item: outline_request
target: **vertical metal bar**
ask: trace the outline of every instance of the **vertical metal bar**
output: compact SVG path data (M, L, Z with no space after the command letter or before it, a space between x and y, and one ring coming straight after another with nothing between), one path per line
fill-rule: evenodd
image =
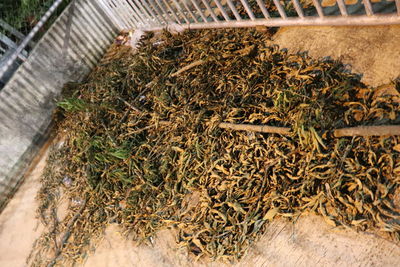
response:
M176 0L172 0L177 9L179 13L184 19L187 22L185 23L190 23L189 19L188 18L184 12L183 8L181 6ZM168 2L168 0L165 1Z
M115 4L118 10L118 16L121 16L127 22L128 26L133 22L134 24L136 21L136 25L144 25L145 23L141 18L139 15L134 12L132 12L133 16L130 14L128 14L125 5L128 3L119 1L116 4L114 0L114 4Z
M139 4L136 0L129 0L131 4L131 6L139 12L145 17L148 22L148 24L154 24L152 23L154 19L151 16L143 6L140 2Z
M114 10L116 10L116 15L124 22L125 26L125 28L129 28L131 27L130 24L131 23L127 17L125 13L126 12L121 11L121 5L117 4L113 1L111 0L111 1L109 0L109 2L113 3L115 7ZM136 22L136 26L138 26L140 24L140 20L139 20L135 17L134 21Z
M215 22L218 22L219 20L214 12L210 6L207 1L209 0L201 0L205 6L206 8L209 12L211 16Z
M286 19L287 17L286 13L279 1L280 0L273 0L274 3L277 8L279 13L281 17L281 18Z
M217 6L220 11L222 15L225 19L226 21L230 21L231 20L225 10L221 3L220 4L219 0L213 0Z
M315 7L319 16L319 17L323 18L324 16L323 10L321 5L319 1L320 0L312 0Z
M374 14L373 11L372 6L370 2L370 0L362 0L364 5L365 9L367 15L370 16Z
M163 20L165 24L168 24L168 22L164 17L162 13L154 2L153 0L149 0L150 5L151 7L158 16Z
M137 19L133 16L128 15L128 16L130 19L130 24L128 28L131 28L132 24L133 24L136 29L138 26L142 24L143 26L143 21L142 23L140 19Z
M192 11L190 9L186 2L186 0L183 0L183 4L185 8L193 19L195 21L193 22L198 22L197 18L196 17Z
M207 20L207 19L202 11L200 7L197 3L196 0L189 0L192 2L196 9L199 13L205 23L209 22Z
M344 0L336 0L337 2L342 16L348 16L348 15L345 3L344 4Z
M119 12L120 6L115 3L111 0L103 0L104 6L106 6L107 9L111 11L112 10L115 17L116 18L124 24L124 25L120 30L129 28L135 27L139 24L136 20L130 19L129 19L126 17L120 15Z
M247 1L245 0L240 0L246 11L246 12L249 16L251 20L255 20L255 16L252 11Z
M118 26L119 30L122 30L125 26L123 20L122 22L118 16L117 17L114 11L111 7L108 2L105 2L105 0L99 0L99 4L102 9L117 26Z
M137 1L148 11L150 16L154 19L161 25L162 23L155 13L154 13L152 9L146 1L147 0L135 0Z
M260 8L264 16L264 18L270 18L270 16L268 10L267 10L263 1L264 0L256 0L258 5Z
M156 3L161 10L162 12L170 22L173 22L174 21L167 11L166 10L160 1L161 0L155 0Z
M400 0L395 0L397 12L397 13L400 17Z
M180 20L180 19L176 13L169 4L168 1L169 0L163 0L161 1L165 4L167 8L171 13L174 17L178 24L182 24Z
M300 18L304 18L304 15L303 10L298 0L293 0L294 7L297 13Z
M146 12L144 12L140 10L139 9L132 1L133 0L127 0L128 5L131 7L132 11L134 10L136 14L140 16L145 23L147 19L148 20L149 20L148 16L147 18L145 13Z
M237 21L238 19L238 21L242 20L242 19L235 6L232 1L233 0L227 0L227 3L229 7L234 15Z
M134 8L128 8L130 9L125 9L122 11L127 12L126 15L127 18L132 21L135 21L135 15L136 17L137 24L142 24L143 26L146 25L146 18L140 15L141 12L139 10L139 12L133 9Z

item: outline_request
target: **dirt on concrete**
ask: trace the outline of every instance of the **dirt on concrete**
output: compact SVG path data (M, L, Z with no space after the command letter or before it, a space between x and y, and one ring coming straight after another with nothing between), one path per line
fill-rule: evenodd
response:
M400 77L400 25L395 25L391 26L372 26L342 27L289 27L279 29L273 38L272 42L277 44L282 48L286 48L291 52L308 51L309 55L315 58L330 57L334 59L338 59L351 67L352 72L357 73L362 75L362 81L367 84L374 87L388 83L392 80Z
M357 233L352 230L333 228L325 223L321 217L314 215L303 216L295 223L290 223L282 219L277 220L268 225L266 234L250 249L248 254L238 263L229 266L245 267L252 266L378 266L397 266L400 261L400 249L397 245L371 234ZM226 266L229 265L215 262L206 262L198 261L188 256L185 250L177 248L174 238L173 230L165 230L158 233L151 246L139 245L132 241L128 241L121 235L117 226L110 224L103 239L93 256L90 256L84 266L88 267L125 266Z
M38 203L35 199L37 193L40 187L40 177L46 164L48 152L44 151L41 156L41 158L37 163L33 165L32 171L26 176L24 182L14 196L7 205L0 215L0 266L26 266L25 262L31 250L32 246L35 241L41 234L44 229L44 227L36 217L36 210L38 207Z
M277 219L268 225L265 235L250 249L248 253L236 266L311 266L315 265L326 266L398 266L400 262L400 247L371 233L358 233L353 230L329 226L321 217L310 214L299 218L294 224L282 219ZM364 82L372 86L378 86L387 83L400 75L400 26L384 26L380 27L297 27L280 29L274 38L274 43L279 44L281 48L288 48L290 52L307 51L314 57L322 57L329 56L351 65L353 72L362 73ZM122 236L118 226L112 223L107 229L104 236L96 249L82 265L87 267L120 266L221 266L221 263L196 261L183 249L178 248L174 239L174 229L160 231L151 246L138 244ZM45 165L46 153L27 178L25 182L0 216L0 266L26 266L25 261L30 252L32 245L43 229L34 214L37 207L35 196L40 186L39 179ZM61 215L65 205L61 205L60 210Z

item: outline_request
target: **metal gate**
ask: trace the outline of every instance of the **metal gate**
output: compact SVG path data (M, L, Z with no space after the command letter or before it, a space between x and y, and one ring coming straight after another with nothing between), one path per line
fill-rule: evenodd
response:
M183 29L194 29L240 27L271 26L269 27L315 25L372 25L395 24L400 23L400 0L99 0L100 4L117 25L124 29L139 28L145 30L159 30L163 28L179 25Z

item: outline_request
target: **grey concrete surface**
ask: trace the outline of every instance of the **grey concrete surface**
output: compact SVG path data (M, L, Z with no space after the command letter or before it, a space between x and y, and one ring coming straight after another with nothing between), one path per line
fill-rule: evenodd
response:
M96 64L113 41L118 32L117 26L112 23L96 4L96 0L80 0L70 5L57 20L37 45L26 62L20 66L14 75L0 92L0 212L1 209L23 179L23 174L45 137L51 121L51 115L55 106L56 100L66 82L76 82L82 80Z

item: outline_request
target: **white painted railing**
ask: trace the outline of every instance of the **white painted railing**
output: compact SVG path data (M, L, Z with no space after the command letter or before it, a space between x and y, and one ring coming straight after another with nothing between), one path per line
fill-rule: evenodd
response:
M372 3L368 0L92 0L91 2L101 8L106 16L121 30L126 29L159 30L170 27L178 27L182 29L193 29L266 26L272 27L289 26L322 25L375 25L400 24L400 0L376 0ZM53 13L63 0L55 0L53 4L33 29L0 67L0 80L7 71L14 65L18 58L25 57L24 50L32 39ZM82 0L74 0L78 2Z
M272 26L276 27L283 26L318 25L373 25L396 24L400 23L400 0L383 1L371 3L370 0L332 0L251 0L130 0L99 0L101 5L110 17L123 29L139 28L146 30L159 30L166 27L179 25L185 29L221 28L236 27Z

